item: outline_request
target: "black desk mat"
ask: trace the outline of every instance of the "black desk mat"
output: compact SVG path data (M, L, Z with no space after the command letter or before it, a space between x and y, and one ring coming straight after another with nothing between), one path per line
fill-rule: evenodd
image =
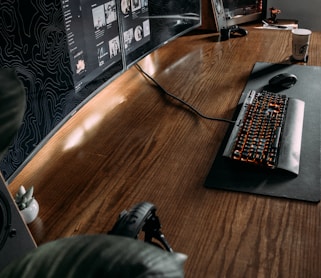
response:
M321 88L321 67L317 67L298 65L281 64L259 63L258 61L255 65L242 95L234 118L236 119L238 111L243 101L245 94L251 89L257 90L267 85L270 78L277 74L286 72L294 74L298 77L297 83L292 88L279 92L290 97L297 98L305 101L305 111L303 128L299 175L295 176L279 170L265 171L246 167L222 157L226 142L231 131L232 127L228 131L216 157L205 183L205 187L219 189L265 195L314 202L319 202L321 193L320 178L320 122Z

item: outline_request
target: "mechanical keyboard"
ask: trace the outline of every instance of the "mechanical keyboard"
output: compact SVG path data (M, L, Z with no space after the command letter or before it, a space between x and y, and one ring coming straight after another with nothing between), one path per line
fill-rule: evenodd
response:
M301 100L289 97L264 90L260 91L250 90L247 94L241 108L234 126L231 133L224 151L223 156L231 159L235 161L239 161L250 165L254 165L269 169L282 169L297 175L299 174L299 170L301 147L305 103Z

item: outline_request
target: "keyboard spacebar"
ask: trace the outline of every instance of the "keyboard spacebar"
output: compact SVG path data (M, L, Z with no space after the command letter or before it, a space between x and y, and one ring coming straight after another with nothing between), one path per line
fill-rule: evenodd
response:
M305 105L304 101L298 99L294 99L290 98L288 103L286 120L282 136L277 168L283 169L293 173L297 175L299 174L300 158L303 126L304 116L304 111Z

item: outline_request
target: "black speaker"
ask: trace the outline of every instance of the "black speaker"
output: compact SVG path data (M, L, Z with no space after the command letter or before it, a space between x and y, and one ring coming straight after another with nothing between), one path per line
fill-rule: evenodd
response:
M36 245L26 225L23 220L13 199L9 192L7 187L1 175L0 176L0 242L0 271L7 265L14 260L25 255L28 252L36 247Z

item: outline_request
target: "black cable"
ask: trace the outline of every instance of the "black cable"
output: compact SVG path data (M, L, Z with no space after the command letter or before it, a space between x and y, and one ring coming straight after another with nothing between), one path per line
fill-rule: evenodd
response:
M159 89L165 94L176 100L186 106L199 116L203 118L208 120L219 121L225 122L231 124L235 124L235 121L230 120L228 119L213 117L205 115L202 113L197 109L182 99L173 94L169 92L163 87L151 76L146 72L144 71L140 65L136 63L135 66L137 70L154 83L158 89Z

